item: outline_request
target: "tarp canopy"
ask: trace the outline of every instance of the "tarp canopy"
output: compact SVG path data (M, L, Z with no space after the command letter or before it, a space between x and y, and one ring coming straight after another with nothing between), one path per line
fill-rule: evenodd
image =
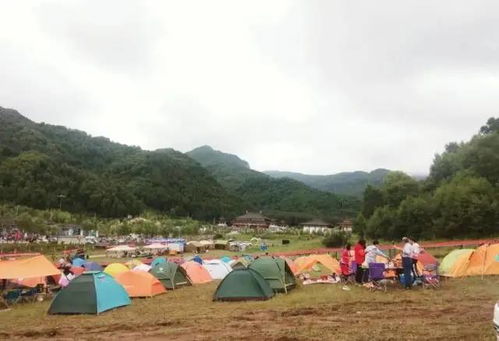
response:
M165 288L159 280L151 274L147 272L139 271L126 271L120 273L115 276L115 280L123 286L127 292L130 297L151 297L166 292Z
M85 272L71 281L64 289L60 290L53 300L48 312L50 314L98 314L105 311L119 307L129 305L131 302L126 290L110 276L103 272Z
M171 262L165 262L167 263L158 264L151 269L150 272L152 274L168 289L175 289L181 286L186 285L192 285L184 269L180 266L175 263Z
M257 272L251 269L245 268L243 269L237 269L229 273L221 282L217 288L214 295L214 300L225 301L263 300L266 300L274 296L274 292L265 279Z
M256 259L247 267L259 273L268 283L273 290L277 292L286 292L291 289L295 287L296 283L295 277L284 259L280 258L265 257L261 257Z
M197 262L193 261L189 261L182 264L181 267L185 269L187 274L189 278L193 284L200 284L207 283L212 281L212 279L209 273L202 265Z
M339 262L334 258L327 254L323 254L319 255L315 255L305 256L297 258L294 262L297 268L297 274L307 271L310 271L314 265L318 263L322 265L333 273L340 274L341 272Z
M168 248L168 246L164 244L156 243L155 243L148 245L144 246L144 249L159 250L163 250Z
M223 279L226 275L232 271L232 268L226 263L218 259L213 259L211 260L205 260L203 263L203 267L209 272L210 276L214 279Z
M60 275L60 270L55 267L44 255L40 255L38 256L32 257L24 259L14 260L0 261L0 279L21 279L37 277L43 277L55 275Z
M107 249L106 252L121 252L134 251L138 248L134 247L131 247L127 245L117 245L119 246L112 247Z

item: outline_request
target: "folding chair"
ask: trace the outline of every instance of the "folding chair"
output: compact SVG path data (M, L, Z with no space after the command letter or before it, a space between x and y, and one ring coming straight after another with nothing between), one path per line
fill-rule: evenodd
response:
M384 274L385 268L385 264L383 263L370 263L369 266L369 280L372 285L370 288L371 291L380 290L386 291L387 288Z
M431 288L436 289L440 288L440 284L438 272L438 266L434 264L429 264L424 267L423 272L421 276L421 279L423 288Z

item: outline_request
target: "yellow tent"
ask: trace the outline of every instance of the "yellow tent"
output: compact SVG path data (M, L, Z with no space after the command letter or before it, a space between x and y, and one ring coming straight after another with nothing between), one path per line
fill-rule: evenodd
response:
M123 264L119 263L110 263L104 270L104 272L114 277L118 274L122 272L129 271L129 268Z
M474 250L468 250L467 252L463 252L462 254L458 256L453 265L445 273L441 274L442 276L449 277L461 277L466 275L466 273L471 255L476 251Z
M333 272L338 274L341 272L339 262L328 254L323 254L319 255L314 255L299 257L294 261L297 268L297 274L310 270L315 264L319 263Z
M140 260L136 259L132 259L132 260L126 262L125 265L130 269L136 268L135 267L140 265L143 264Z

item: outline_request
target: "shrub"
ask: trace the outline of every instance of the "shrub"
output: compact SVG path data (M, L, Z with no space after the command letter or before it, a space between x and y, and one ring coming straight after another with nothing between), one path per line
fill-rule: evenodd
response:
M349 240L351 236L350 234L342 231L338 231L340 232L334 232L326 236L322 241L323 245L327 247L341 247L345 245Z

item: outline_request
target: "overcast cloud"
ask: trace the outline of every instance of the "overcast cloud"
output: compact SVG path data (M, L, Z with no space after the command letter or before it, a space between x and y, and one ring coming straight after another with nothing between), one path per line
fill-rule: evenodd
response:
M499 116L499 1L311 1L137 1L24 1L0 0L0 106L13 108L35 121L63 125L147 149L170 147L184 152L204 144L238 155L258 170L276 169L321 174L353 170L370 170L381 167L416 173L427 173L435 152L441 152L446 142L468 140L491 115Z

